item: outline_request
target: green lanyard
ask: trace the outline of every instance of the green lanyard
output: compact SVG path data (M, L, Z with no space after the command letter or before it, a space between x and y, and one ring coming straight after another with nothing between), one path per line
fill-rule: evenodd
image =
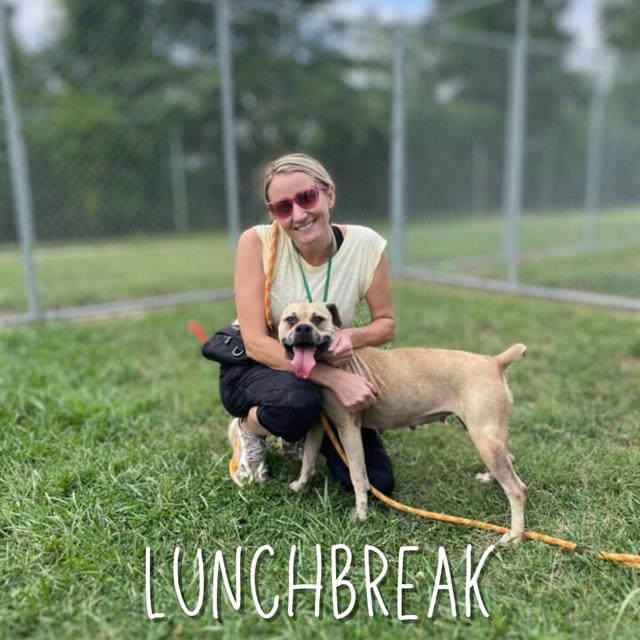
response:
M313 302L311 293L298 250L294 245L295 250L306 293L308 302L311 303ZM324 290L323 298L323 302L326 303L328 299L332 261L332 257L330 255L327 266Z

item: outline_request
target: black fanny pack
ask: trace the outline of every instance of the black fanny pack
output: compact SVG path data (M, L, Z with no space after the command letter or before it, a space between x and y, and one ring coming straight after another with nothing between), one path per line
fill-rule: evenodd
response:
M219 330L202 346L201 353L206 358L227 366L237 366L239 365L246 366L257 363L247 356L239 327L232 324Z

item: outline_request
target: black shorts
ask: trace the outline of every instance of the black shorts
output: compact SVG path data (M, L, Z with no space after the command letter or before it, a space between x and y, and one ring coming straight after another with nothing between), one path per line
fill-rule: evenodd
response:
M289 442L294 442L302 438L320 416L322 401L320 393L312 383L295 377L292 373L273 370L259 364L243 366L221 366L220 377L220 398L225 408L231 415L244 418L252 407L258 407L257 413L258 421L271 433Z
M221 400L225 408L232 416L244 418L252 407L257 407L257 415L259 423L272 434L292 443L302 438L320 417L322 402L321 394L312 383L298 378L291 373L273 370L259 364L244 366L221 366L219 383ZM393 488L393 474L391 462L385 451L379 434L374 430L362 429L362 435L368 476L371 484L383 493L390 495ZM348 471L329 440L325 435L321 449L331 472L345 489L353 491Z

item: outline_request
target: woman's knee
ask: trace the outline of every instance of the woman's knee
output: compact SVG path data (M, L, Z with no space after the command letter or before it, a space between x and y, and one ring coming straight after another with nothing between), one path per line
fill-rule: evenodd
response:
M322 406L321 393L312 385L302 388L286 390L277 402L272 401L259 407L257 414L259 422L272 433L288 441L293 442L302 438L319 418Z

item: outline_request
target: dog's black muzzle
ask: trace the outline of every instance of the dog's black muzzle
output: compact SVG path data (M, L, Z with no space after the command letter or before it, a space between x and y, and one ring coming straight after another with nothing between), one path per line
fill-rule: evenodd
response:
M282 343L285 349L285 352L288 359L293 359L294 351L293 346L308 346L316 348L315 355L316 359L328 346L331 340L329 335L320 336L311 324L301 323L296 325L292 333L282 339Z

